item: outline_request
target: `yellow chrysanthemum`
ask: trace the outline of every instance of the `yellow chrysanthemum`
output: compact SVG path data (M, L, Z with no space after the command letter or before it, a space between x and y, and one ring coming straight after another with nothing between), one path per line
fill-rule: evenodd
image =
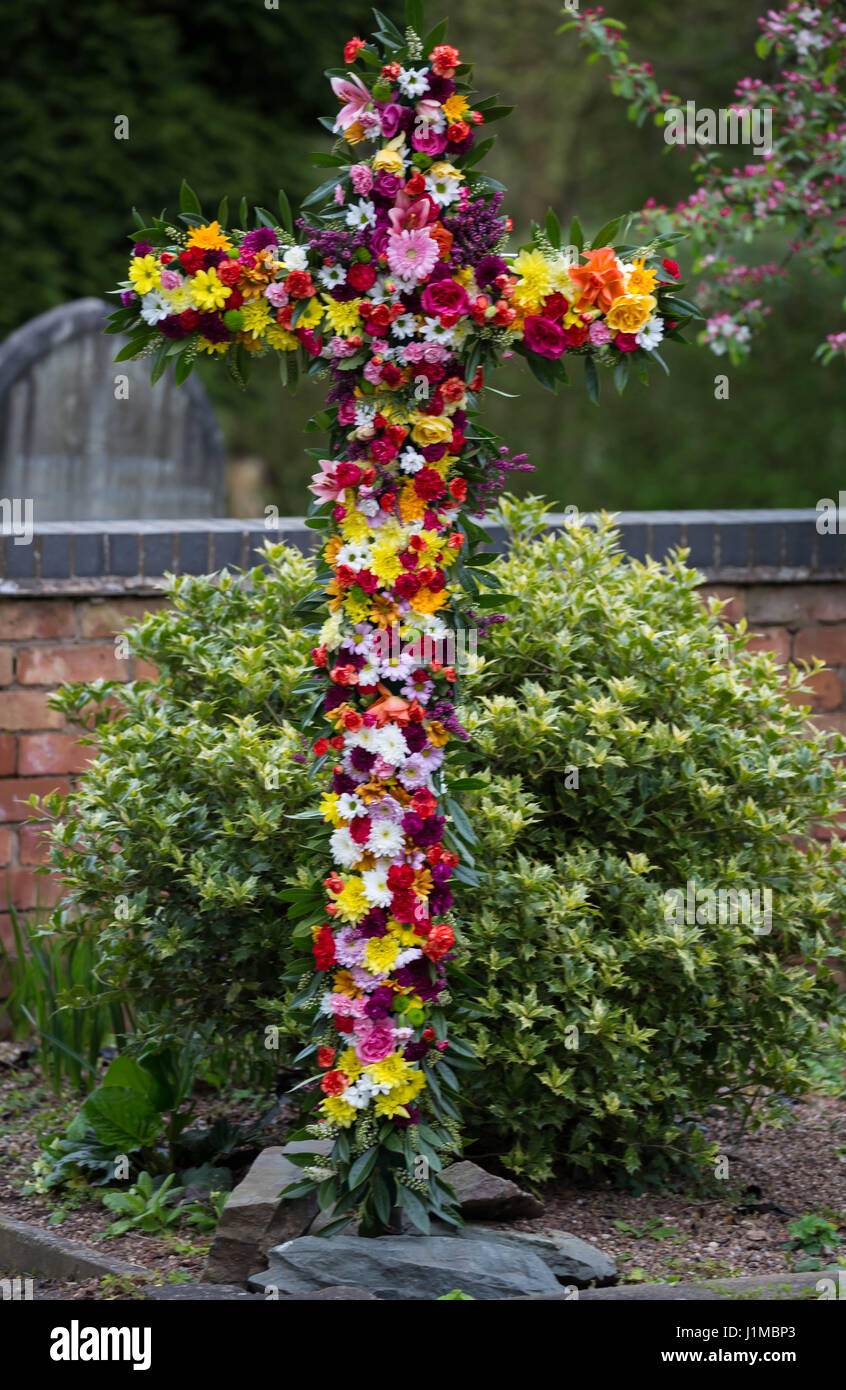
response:
M365 895L362 880L356 876L347 880L343 889L336 899L337 914L342 920L355 923L370 910L370 905Z
M392 921L388 923L388 928L392 936L398 941L401 946L408 947L420 947L421 937L411 928L396 921Z
M356 510L352 498L352 490L347 490L344 504L347 508L347 514L341 522L341 533L346 541L361 541L367 538L370 530L368 518Z
M294 333L290 332L277 323L270 323L267 328L264 335L265 342L273 348L288 351L296 350L299 345L299 341Z
M236 341L244 347L248 351L261 351L264 345L262 339L255 334L239 331L236 336Z
M297 325L299 327L314 328L322 320L324 312L324 306L319 298L315 296L309 302L307 307L298 320Z
M634 261L635 268L632 272L626 285L626 295L652 295L657 279L657 271L645 267L644 259Z
M379 580L381 584L386 586L392 584L402 572L402 565L398 557L396 540L388 535L376 542L372 549L369 567Z
M374 974L385 974L391 969L399 951L398 942L392 937L387 935L383 937L373 937L368 940L364 958L365 967Z
M163 299L168 306L172 313L180 313L193 307L191 292L187 284L182 284L177 288L170 290L160 290Z
M192 228L188 236L187 242L188 246L204 249L217 249L229 252L233 250L233 244L221 229L216 219L210 223L196 228Z
M230 293L230 289L221 282L215 269L200 270L192 278L190 284L191 296L196 307L205 312L210 312L223 307Z
M342 1128L349 1128L354 1122L357 1115L356 1109L340 1097L326 1097L321 1104L322 1113L330 1120Z
M425 513L425 504L417 495L412 484L406 483L400 492L398 504L400 516L404 523L422 519Z
M439 721L432 721L427 727L427 731L429 739L433 746L438 747L444 746L448 743L450 736Z
M349 1077L351 1081L356 1080L361 1074L363 1069L362 1065L356 1055L354 1048L348 1048L339 1055L336 1062L336 1067Z
M229 342L213 343L204 338L200 338L198 344L199 350L207 353L210 355L221 355L227 351L229 346Z
M410 599L410 605L415 612L422 614L433 614L449 602L449 597L445 590L434 592L427 588L423 588Z
M466 97L459 93L453 93L446 101L442 103L442 109L450 122L460 122L464 114L469 108L469 103Z
M338 798L335 793L327 793L323 795L320 804L320 811L324 820L331 824L334 828L339 828L347 823L342 816L338 813L337 806Z
M327 295L323 295L326 317L334 332L342 336L348 336L355 332L361 325L359 309L362 299L358 298L347 302L339 302Z
M365 622L369 619L371 607L370 597L358 598L348 593L344 602L344 608L350 620L354 623Z
M412 1074L412 1069L410 1065L400 1053L394 1052L379 1062L368 1065L365 1069L366 1073L379 1085L388 1085L392 1086L406 1082Z
M258 336L262 336L266 327L271 320L271 309L267 299L260 298L243 305L241 310L242 318L242 327L244 331L250 332Z
M337 534L333 534L327 542L323 551L323 559L328 566L334 567L337 555L343 544L342 538Z
M514 290L512 301L514 305L530 312L536 312L551 291L552 283L549 263L540 251L532 250L520 252L511 265L511 271L522 278Z
M361 992L356 985L351 972L347 969L342 969L337 971L334 977L333 992L344 994L351 998L359 997Z
M142 257L135 257L131 260L128 273L130 281L139 295L143 295L160 285L161 277L161 269L155 258L149 254Z

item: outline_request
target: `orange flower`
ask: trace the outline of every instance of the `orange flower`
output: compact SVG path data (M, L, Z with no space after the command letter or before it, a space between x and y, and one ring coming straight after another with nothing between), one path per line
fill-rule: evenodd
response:
M614 300L625 293L625 285L617 266L615 253L612 247L603 247L586 254L586 265L570 268L570 277L580 288L582 292L577 308L581 309L594 304L605 313Z
M437 243L439 250L439 259L443 260L447 260L451 253L453 242L453 234L438 221L433 224L430 224L427 229L430 237Z
M217 220L210 223L190 230L187 241L187 246L205 249L217 249L229 252L234 250L233 244L222 231Z

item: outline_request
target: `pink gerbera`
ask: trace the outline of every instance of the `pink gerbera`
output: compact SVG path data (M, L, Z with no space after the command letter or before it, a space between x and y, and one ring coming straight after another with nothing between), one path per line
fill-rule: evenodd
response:
M391 271L401 279L421 282L427 278L436 264L439 254L439 247L424 227L417 229L404 229L399 232L389 234L387 242L387 259Z

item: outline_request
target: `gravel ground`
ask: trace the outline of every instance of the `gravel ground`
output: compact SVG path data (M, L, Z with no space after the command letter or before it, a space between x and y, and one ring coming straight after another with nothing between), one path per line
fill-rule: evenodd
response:
M773 1275L794 1268L798 1255L783 1250L791 1220L811 1212L822 1214L841 1230L843 1244L823 1253L823 1262L846 1261L846 1094L813 1096L790 1106L788 1119L781 1128L763 1128L731 1142L721 1121L715 1119L706 1137L718 1139L728 1162L728 1178L706 1197L690 1192L632 1194L607 1186L575 1186L562 1180L550 1183L540 1193L547 1207L544 1218L516 1223L524 1231L565 1230L595 1244L617 1261L622 1281L699 1279L737 1275ZM113 1216L85 1186L26 1197L20 1191L39 1152L38 1134L52 1134L77 1111L79 1097L56 1097L43 1085L35 1065L19 1066L21 1044L0 1043L0 1213L39 1225L153 1272L153 1282L185 1282L199 1279L210 1239L185 1226L165 1238L143 1234L103 1237ZM36 1280L35 1298L85 1299L133 1296L132 1283L96 1280L75 1284ZM232 1119L249 1119L267 1099L238 1092L223 1101L217 1092L198 1100L198 1119L207 1120L224 1111ZM288 1120L282 1117L264 1138L264 1144L282 1143Z

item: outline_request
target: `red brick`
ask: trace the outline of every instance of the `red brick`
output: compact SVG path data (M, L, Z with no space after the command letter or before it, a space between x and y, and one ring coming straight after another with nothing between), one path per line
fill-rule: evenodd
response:
M791 693L788 698L796 705L810 705L814 710L821 711L837 710L842 705L843 691L839 676L833 671L827 669L808 677L804 684L808 687L808 693Z
M74 621L73 606L70 601L51 599L35 600L5 599L0 602L0 640L39 639L54 639L74 636Z
M772 652L778 664L785 664L790 660L791 650L791 636L785 627L756 627L751 633L747 648L748 652L757 652L761 651Z
M81 606L80 623L80 635L85 638L95 638L108 637L124 631L127 627L142 620L147 613L156 611L166 605L166 600L153 598L147 599L123 599L89 602Z
M45 862L49 848L49 842L46 829L41 826L33 824L24 824L19 827L18 834L18 858L21 865L36 865Z
M25 803L32 794L43 796L52 791L58 791L65 795L70 791L69 779L54 776L28 779L6 779L0 783L0 822L18 822L28 819L37 813Z
M40 907L53 906L62 893L62 886L57 877L38 874L31 868L11 869L8 874L10 902L16 908L25 910Z
M8 685L12 683L13 677L13 649L10 647L0 647L0 685Z
M732 586L717 584L701 585L697 592L704 601L713 596L727 602L721 611L721 617L725 620L736 624L746 613L746 595L745 590Z
M86 682L98 679L120 680L128 678L128 662L117 658L113 645L75 647L68 645L28 648L18 651L18 681L23 685L55 685L66 681L77 682Z
M846 711L841 710L812 715L809 722L824 732L846 736Z
M151 664L141 658L135 658L133 672L133 679L138 680L158 680L158 668Z
M11 829L7 827L0 827L0 865L4 866L9 864L11 859L12 839Z
M835 622L846 620L846 586L838 584L785 584L768 586L751 586L747 592L747 616L750 622L761 623L784 623L794 626L805 626L815 622Z
M56 773L76 773L81 771L96 754L96 750L79 744L73 735L56 733L22 734L19 739L18 760L18 774L23 776Z
M61 712L48 707L46 692L30 690L11 689L0 692L0 731L20 730L59 729L65 726L65 717Z
M15 771L17 754L16 747L16 739L14 734L0 734L0 776L4 777L13 775Z
M0 916L0 938L9 951L14 945L14 941L11 915L3 912ZM4 967L0 966L0 999L6 997L10 991L10 982ZM0 1018L0 1036L3 1036L2 1025L2 1018Z
M796 634L794 645L794 654L797 660L810 660L818 656L827 665L846 665L846 626L804 628Z

